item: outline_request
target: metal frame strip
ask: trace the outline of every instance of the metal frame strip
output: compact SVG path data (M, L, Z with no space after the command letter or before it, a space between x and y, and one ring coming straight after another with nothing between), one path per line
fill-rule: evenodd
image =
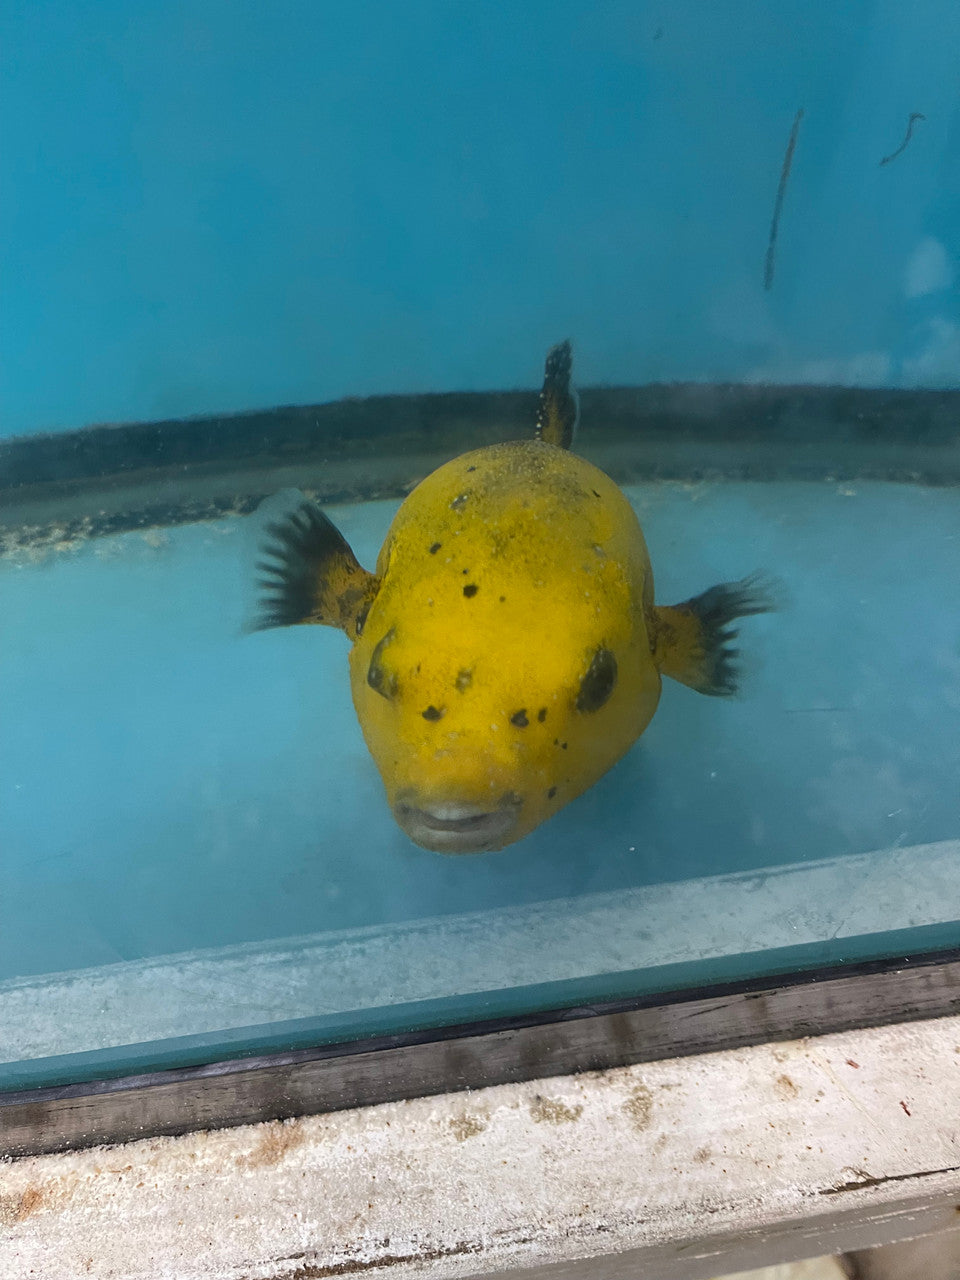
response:
M415 1097L729 1049L764 1042L960 1013L960 949L921 956L828 969L568 1009L218 1062L202 1066L99 1081L0 1094L0 1155L20 1156L331 1111Z

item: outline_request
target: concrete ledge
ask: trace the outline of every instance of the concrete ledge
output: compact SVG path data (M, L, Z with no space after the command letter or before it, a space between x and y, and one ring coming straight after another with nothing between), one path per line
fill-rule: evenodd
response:
M882 1243L955 1226L960 1190L960 1018L947 1018L350 1111L303 1119L0 1164L0 1278L117 1280L300 1280L366 1271L449 1280L494 1273L610 1280L695 1280L753 1266Z

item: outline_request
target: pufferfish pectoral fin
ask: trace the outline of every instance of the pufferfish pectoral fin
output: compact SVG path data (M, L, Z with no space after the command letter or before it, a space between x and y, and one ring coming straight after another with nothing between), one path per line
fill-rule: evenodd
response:
M267 526L268 540L262 548L263 559L257 565L263 576L258 580L262 591L259 614L255 624L257 630L299 624L322 624L342 628L353 640L361 633L367 612L379 586L379 579L361 567L344 537L324 513L311 502L304 501L297 509L283 519Z
M569 341L564 341L550 348L546 357L544 379L539 399L536 424L536 438L565 449L571 446L579 419L579 403L577 395L571 384L572 360L572 349Z
M733 696L738 690L737 650L730 645L739 632L728 625L737 618L769 612L775 607L772 597L773 583L756 573L738 582L716 585L698 596L673 607L654 607L652 633L654 660L660 672L704 694L715 696Z

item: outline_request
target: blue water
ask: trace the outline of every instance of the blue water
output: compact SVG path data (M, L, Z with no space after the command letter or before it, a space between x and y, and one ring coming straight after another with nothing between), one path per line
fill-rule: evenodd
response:
M952 0L730 0L604 0L364 3L74 0L8 0L0 12L0 189L17 197L0 201L0 436L389 393L534 387L548 345L569 335L582 387L674 380L919 388L960 386L960 7ZM891 484L669 484L632 487L664 603L760 568L781 578L781 611L743 624L744 688L738 701L708 700L669 682L650 730L608 777L521 844L494 855L449 860L411 846L392 821L351 709L344 635L318 627L250 635L252 567L265 514L78 542L0 559L0 981L243 944L675 884L674 945L685 887L699 877L901 849L960 837L960 513L955 490ZM396 503L369 503L330 512L370 566ZM741 956L717 942L711 981L763 967L744 924ZM793 122L799 125L777 231L774 274L764 276L775 195ZM217 989L196 1026L217 1035ZM911 928L910 883L890 912ZM873 916L871 954L882 954L884 921Z
M255 554L264 515L118 536L0 563L0 904L0 977L71 969L166 953L539 900L960 837L960 599L950 590L960 553L960 506L953 491L887 484L667 484L629 489L647 534L662 603L760 567L782 578L781 611L743 624L744 691L737 701L708 699L666 681L661 707L639 745L599 785L522 843L496 854L454 859L418 850L394 827L354 717L347 683L347 639L319 626L247 635ZM330 509L363 562L371 565L396 503L382 502Z
M5 123L0 189L17 195L0 203L0 435L324 400L351 394L533 385L542 351L566 333L575 339L581 383L760 378L883 385L958 385L956 276L960 225L960 7L952 0L725 0L524 0L404 0L273 0L141 0L6 0L0 11L0 114ZM792 120L805 110L779 230L775 287L765 292L762 275L774 198ZM885 167L914 111L925 115L904 153Z

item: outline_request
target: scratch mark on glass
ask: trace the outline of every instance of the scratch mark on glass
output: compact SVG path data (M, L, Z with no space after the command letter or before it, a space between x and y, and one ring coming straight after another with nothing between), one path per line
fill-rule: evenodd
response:
M776 244L781 214L800 126L805 111L801 108L796 113L787 146L781 171L772 219L764 271L764 287L768 292L773 285L776 255Z
M880 160L879 166L884 166L897 158L904 151L911 140L915 124L919 120L925 120L926 116L919 112L912 112L909 117L904 138L899 147L893 152Z

